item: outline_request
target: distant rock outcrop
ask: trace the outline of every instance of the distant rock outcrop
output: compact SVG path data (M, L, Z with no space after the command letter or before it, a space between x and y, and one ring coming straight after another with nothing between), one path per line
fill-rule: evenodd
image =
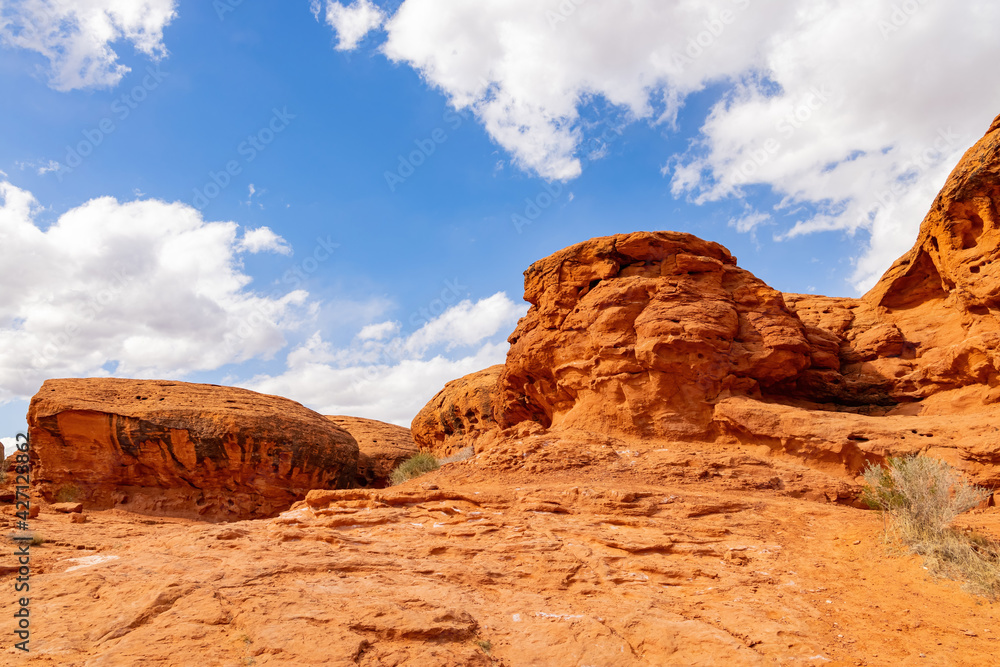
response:
M28 412L29 436L39 465L32 473L41 495L48 501L80 501L90 508L120 507L134 511L183 516L198 516L215 520L269 516L285 509L310 490L349 487L357 470L358 445L352 436L329 420L291 400L235 388L176 382L98 378L47 380L32 400Z
M352 435L358 443L359 451L357 481L361 486L382 488L388 485L391 473L400 464L419 451L409 429L376 420L346 416L326 416L329 420Z
M738 266L734 257L720 245L677 232L640 232L593 239L571 246L533 264L525 273L525 298L532 306L509 338L511 349L494 385L495 367L448 384L413 423L419 442L444 443L454 450L490 428L502 438L518 437L510 428L530 423L549 430L574 429L616 437L762 446L835 472L855 476L867 461L880 461L887 455L922 451L943 458L987 484L1000 484L1000 479L1000 355L1000 117L984 138L967 152L949 178L922 225L916 246L895 264L869 293L860 299L781 294ZM467 386L476 386L475 427L458 418ZM487 398L492 405L495 427L481 418Z

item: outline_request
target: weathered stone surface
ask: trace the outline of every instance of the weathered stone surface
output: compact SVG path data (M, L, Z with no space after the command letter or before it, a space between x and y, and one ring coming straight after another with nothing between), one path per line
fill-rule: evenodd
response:
M123 507L134 511L173 515L190 515L219 520L271 515L284 509L314 488L333 488L349 485L356 471L358 452L356 440L332 422L292 401L236 388L175 382L100 378L48 380L32 400L28 413L29 435L38 464L32 474L39 493L48 501L79 501L89 508Z
M972 316L965 319L967 325L1000 308L1000 267L995 265L1000 259L1000 218L997 213L1000 202L1000 118L998 116L984 138L968 150L951 174L923 222L915 246L894 264L865 298L871 304L893 310L908 310L936 301L947 310Z
M703 434L711 418L711 403L724 392L752 393L794 377L811 364L811 347L803 323L786 307L782 295L739 267L726 249L688 234L672 232L639 232L589 240L534 263L525 273L525 298L532 306L509 339L512 345L500 379L495 416L502 428L530 419L548 427L576 427L604 433L682 437Z
M541 434L495 444L489 464L477 457L388 490L315 491L280 517L218 525L184 519L141 517L118 509L90 512L86 524L70 524L64 516L45 513L31 524L46 544L31 547L31 653L18 652L9 640L1 651L11 665L301 665L431 667L774 665L986 665L995 663L997 610L922 569L918 559L885 557L882 521L875 513L788 496L817 474L794 462L702 448L590 442L602 465L540 474L528 471L553 449L560 460L580 452L583 441ZM12 591L19 568L0 560L0 584ZM0 615L10 620L19 607L16 594L0 598ZM1000 518L995 507L972 519Z
M494 431L496 426L493 415L493 398L503 365L496 365L450 382L420 411L411 424L412 435L420 449L429 451L439 457L450 457L469 445L474 445L477 439Z
M725 247L676 232L639 232L594 239L571 246L533 264L525 273L525 298L532 306L510 337L511 348L497 383L476 374L449 384L421 414L419 440L457 449L474 439L520 437L527 423L547 430L574 429L605 436L767 446L775 453L790 454L852 478L868 463L898 453L933 452L987 484L1000 481L1000 445L994 425L1000 415L1000 193L1000 117L984 138L961 159L924 221L916 244L863 299L779 293L739 267ZM478 404L492 403L496 426L478 431L441 417L443 404L462 405L453 397L469 384L479 387Z
M351 434L358 443L359 451L357 482L362 486L369 486L380 488L387 486L392 471L401 463L419 451L409 429L376 420L346 416L326 416L336 425Z
M82 503L76 503L68 502L66 503L56 503L51 506L52 510L57 513L80 513L83 509Z

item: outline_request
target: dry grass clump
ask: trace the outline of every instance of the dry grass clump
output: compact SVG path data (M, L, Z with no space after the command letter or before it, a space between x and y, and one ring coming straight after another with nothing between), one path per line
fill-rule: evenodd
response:
M473 446L469 445L451 456L443 458L438 460L439 465L443 465L449 463L465 461L471 458L476 454Z
M436 458L428 452L419 452L406 460L394 469L390 476L390 481L392 485L397 485L414 478L439 468L439 464Z
M916 454L908 457L890 458L885 467L869 465L863 474L866 485L861 499L872 508L880 510L887 519L887 531L894 531L911 552L922 555L929 570L940 576L965 580L968 590L995 599L1000 598L1000 543L988 537L961 532L951 525L954 519L960 514L978 505L989 497L990 491L972 484L956 470L944 462Z

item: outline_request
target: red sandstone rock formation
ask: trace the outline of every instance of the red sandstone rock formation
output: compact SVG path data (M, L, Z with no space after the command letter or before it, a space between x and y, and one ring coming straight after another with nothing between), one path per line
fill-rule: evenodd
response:
M134 511L218 519L237 519L270 515L283 510L312 489L349 486L357 468L358 446L353 437L330 421L290 400L235 388L174 382L99 378L47 380L31 402L28 415L29 436L39 463L33 473L38 492L49 501L82 501L90 508L120 507Z
M736 259L720 245L676 232L641 232L591 239L536 262L525 273L525 298L532 306L510 337L511 348L497 382L488 388L489 376L475 375L450 383L414 421L418 442L444 442L454 450L470 439L441 416L443 406L464 405L464 386L476 385L480 415L488 389L499 438L521 437L507 428L528 424L550 430L575 429L616 437L762 446L853 477L868 462L893 454L925 451L950 461L989 485L1000 481L1000 381L1000 183L1000 118L957 165L923 224L915 248L895 263L870 293L860 299L781 294L736 265Z
M375 420L346 416L327 416L328 419L354 437L359 447L357 482L362 486L385 487L394 468L419 451L409 429Z
M703 434L711 418L711 403L724 392L752 393L794 377L810 365L810 346L803 325L786 306L780 294L738 266L726 248L687 234L671 232L640 232L595 239L572 246L532 265L525 273L525 300L533 305L510 337L511 347L500 381L495 417L502 428L530 419L548 427L575 427L601 432L646 435L695 436Z
M453 456L460 450L475 443L479 437L495 429L493 414L492 395L503 366L496 365L450 382L432 398L414 419L411 425L412 436L420 448L441 457Z

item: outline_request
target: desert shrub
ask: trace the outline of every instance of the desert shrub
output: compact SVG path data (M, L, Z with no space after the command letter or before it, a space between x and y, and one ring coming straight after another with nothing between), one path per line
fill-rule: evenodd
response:
M940 576L965 580L970 590L994 598L1000 597L1000 543L988 537L961 532L951 525L955 518L988 498L991 491L973 485L956 470L944 462L924 456L915 455L910 457L890 458L885 467L869 465L864 472L865 487L861 499L871 507L881 511L886 519L887 532L894 531L910 551L923 556L928 569Z
M82 495L82 491L77 485L67 485L59 488L54 495L54 502L61 503L78 501Z
M438 460L438 463L442 465L449 463L465 461L471 458L475 455L475 448L471 445L462 449L456 453L448 457L444 458Z
M392 485L397 485L414 478L437 469L439 465L437 460L434 456L427 452L418 452L396 467L391 474L390 479Z

